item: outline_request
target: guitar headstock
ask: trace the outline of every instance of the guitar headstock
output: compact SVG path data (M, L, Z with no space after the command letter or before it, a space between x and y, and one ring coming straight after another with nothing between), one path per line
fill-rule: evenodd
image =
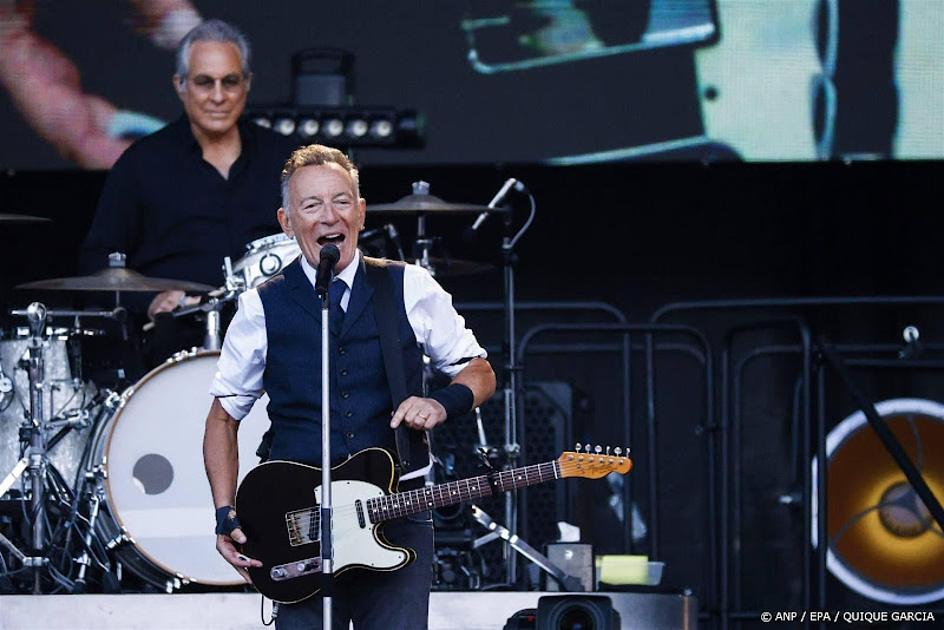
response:
M599 479L613 472L625 474L631 470L633 463L629 456L629 447L624 451L619 446L612 450L608 445L605 449L598 445L593 449L589 444L584 447L577 442L575 450L562 453L558 460L561 478L568 477L577 477Z

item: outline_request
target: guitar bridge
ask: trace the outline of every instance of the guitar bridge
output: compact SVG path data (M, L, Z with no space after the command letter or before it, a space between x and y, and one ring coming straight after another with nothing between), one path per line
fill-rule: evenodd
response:
M273 581L283 581L314 573L321 573L322 558L315 557L275 566L270 569L270 576Z

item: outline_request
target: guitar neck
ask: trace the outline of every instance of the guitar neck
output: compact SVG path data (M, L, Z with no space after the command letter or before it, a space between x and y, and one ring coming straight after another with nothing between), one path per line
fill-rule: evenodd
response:
M551 480L560 478L560 469L557 461L537 464L422 488L416 490L391 494L371 499L366 502L368 517L372 524L417 513L422 511L468 501Z

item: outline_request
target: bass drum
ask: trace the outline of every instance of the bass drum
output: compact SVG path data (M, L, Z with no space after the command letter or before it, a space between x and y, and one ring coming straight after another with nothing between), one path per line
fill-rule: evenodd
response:
M170 592L189 582L215 586L243 585L242 577L215 551L214 506L204 467L202 449L205 420L213 398L208 394L220 352L195 351L180 353L146 375L138 383L124 392L114 415L97 429L91 464L101 463L108 474L104 480L105 498L96 526L99 534L123 566L159 590ZM265 409L268 399L265 395L239 424L239 481L259 462L255 451L269 425Z

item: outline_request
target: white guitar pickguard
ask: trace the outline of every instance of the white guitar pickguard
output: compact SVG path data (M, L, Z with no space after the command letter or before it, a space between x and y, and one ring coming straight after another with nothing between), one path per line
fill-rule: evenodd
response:
M384 492L376 486L367 482L352 480L332 481L333 530L334 573L338 573L352 565L361 565L377 570L391 570L401 567L408 559L408 554L402 551L385 547L376 538L376 526L370 523L367 516L367 499L384 496ZM365 527L361 529L355 507L355 500L361 500L365 522ZM321 503L321 487L315 489L316 502Z

